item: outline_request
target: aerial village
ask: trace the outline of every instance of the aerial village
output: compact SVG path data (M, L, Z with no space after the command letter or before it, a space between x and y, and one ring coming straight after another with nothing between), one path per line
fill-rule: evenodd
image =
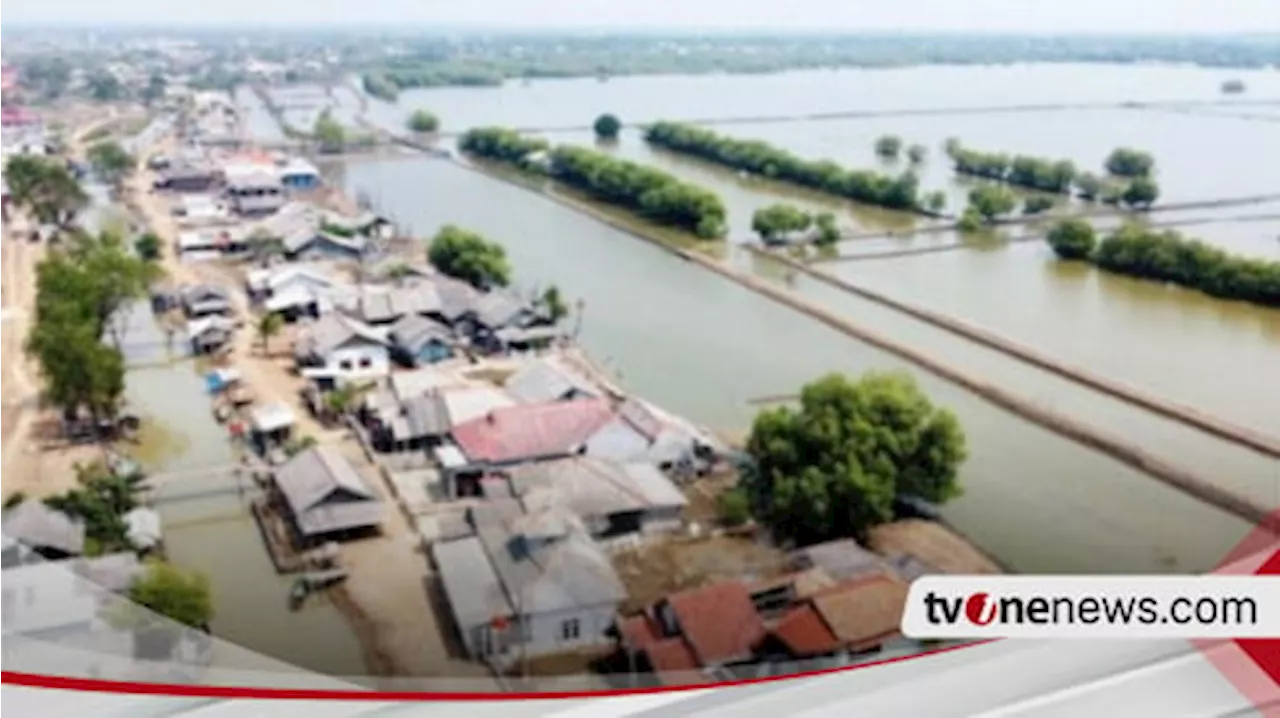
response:
M752 521L727 521L718 498L735 483L746 456L736 440L678 417L621 386L575 341L582 322L557 295L474 285L431 266L421 238L406 237L394 220L330 187L317 167L301 157L255 149L239 139L237 107L224 93L194 93L181 114L158 119L131 144L139 165L120 195L143 227L163 240L164 278L150 288L149 307L169 339L199 358L209 409L242 452L232 480L246 495L276 571L295 578L288 600L297 608L331 591L349 591L365 614L410 636L391 653L431 653L431 639L452 662L499 676L597 672L624 674L632 681L675 684L757 677L807 667L834 666L922 649L898 633L908 583L929 572L998 572L994 564L922 509L875 528L865 546L846 538L787 551ZM124 516L130 549L90 559L83 522L33 498L6 508L5 578L37 561L68 562L107 590L122 593L143 568L138 557L165 550L160 515L143 504Z

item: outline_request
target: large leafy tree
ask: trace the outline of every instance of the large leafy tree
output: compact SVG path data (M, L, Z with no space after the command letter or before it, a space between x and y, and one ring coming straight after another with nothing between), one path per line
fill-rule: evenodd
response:
M424 109L417 109L412 113L407 121L407 126L411 131L419 133L432 133L438 131L440 125L438 117L429 111Z
M75 177L61 164L49 158L23 154L11 157L5 166L5 177L15 204L26 209L41 223L55 225L61 228L69 226L81 210L88 206L89 198Z
M1068 260L1084 260L1090 258L1097 244L1094 228L1086 221L1078 218L1070 218L1059 222L1048 233L1047 240L1052 249L1060 258Z
M96 174L109 184L117 185L130 175L134 171L136 163L135 158L126 151L119 143L112 141L104 141L91 146L87 153L87 157Z
M972 190L969 195L969 208L987 223L995 222L999 218L1012 212L1018 207L1018 198L1009 188L1000 185L991 184L978 187Z
M598 116L593 125L593 129L597 138L604 140L612 140L617 139L622 128L622 123L615 115L606 113Z
M755 464L743 475L743 485L759 518L780 537L804 544L842 537L863 537L869 528L892 519L894 496L908 493L940 504L960 494L957 472L966 455L964 435L953 413L933 406L908 375L871 373L855 381L840 375L829 375L803 387L799 408L781 407L758 414L746 447Z
M765 242L772 242L784 239L790 235L808 230L813 222L813 217L808 213L793 205L779 203L756 210L752 219L752 227Z
M429 243L428 260L442 272L467 282L478 288L486 289L496 286L505 286L510 282L511 269L503 247L474 232L452 225L445 225Z

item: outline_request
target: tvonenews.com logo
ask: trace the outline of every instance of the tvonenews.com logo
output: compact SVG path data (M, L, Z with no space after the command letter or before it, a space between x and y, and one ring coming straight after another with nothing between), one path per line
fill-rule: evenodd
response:
M1004 625L1111 624L1186 624L1228 622L1247 625L1257 622L1257 605L1255 600L1247 597L1177 597L1165 606L1156 597L1096 597L994 596L986 592L974 592L965 597L946 597L930 591L924 598L928 622L935 625L953 625L963 619L976 626Z
M1000 576L970 577L925 576L913 583L903 621L904 634L917 638L1052 637L1229 637L1280 636L1280 581L1275 577L1065 577Z

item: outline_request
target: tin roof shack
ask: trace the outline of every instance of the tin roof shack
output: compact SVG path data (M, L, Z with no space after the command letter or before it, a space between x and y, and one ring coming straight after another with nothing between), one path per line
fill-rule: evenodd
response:
M855 540L845 538L812 545L791 552L786 559L791 570L802 571L816 568L839 582L878 573L893 573L893 569L884 558L860 546Z
M222 316L228 316L233 312L229 293L225 288L215 285L199 284L186 287L182 290L182 304L184 312L188 319L192 319L217 315Z
M627 464L585 457L571 457L565 459L518 466L503 471L510 485L509 493L519 498L526 510L535 511L557 506L564 507L578 516L593 537L599 540L625 539L676 531L682 526L681 513L688 500L659 469L649 464Z
M391 326L389 334L393 357L401 364L407 367L416 367L432 364L452 358L455 354L455 341L452 331L449 327L417 314L411 314L404 317Z
M237 166L233 165L225 168L226 184L226 193L231 209L243 216L262 216L276 211L285 205L286 199L284 186L279 175L267 168L254 165Z
M0 519L0 526L5 537L14 541L13 545L6 544L4 554L4 566L8 567L13 562L21 562L21 555L28 552L52 560L81 555L85 544L85 527L83 521L56 510L35 499L28 499L5 511Z
M256 406L250 411L249 420L250 438L254 446L260 453L265 454L273 448L283 445L290 437L296 418L292 409L285 403L272 403Z
M218 352L228 345L233 337L236 323L225 317L217 315L211 315L187 321L186 332L194 354L210 354Z
M218 181L218 174L211 164L202 160L185 160L170 165L168 169L162 171L155 183L156 189L176 192L193 193L206 193L214 189Z
M473 658L510 661L522 656L528 657L610 645L610 632L618 606L627 596L606 554L595 544L575 516L553 509L526 514L515 501L484 502L470 511L471 536L435 543L430 550L455 623L466 650Z
M347 381L362 381L384 377L390 372L390 355L389 344L383 333L361 322L334 312L322 316L316 321L305 327L294 346L295 359L302 375L313 380L322 388L331 388Z
M275 472L275 485L288 509L299 545L313 545L331 539L364 535L376 531L385 517L385 503L342 452L333 446L316 446L296 455Z
M503 388L522 404L536 404L604 396L604 392L589 380L556 357L546 357L529 361L506 380Z

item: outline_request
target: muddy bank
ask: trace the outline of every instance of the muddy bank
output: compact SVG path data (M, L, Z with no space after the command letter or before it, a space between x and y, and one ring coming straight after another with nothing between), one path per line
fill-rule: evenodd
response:
M1224 511L1257 525L1264 525L1280 530L1280 522L1270 517L1270 508L1218 486L1209 478L1174 465L1093 427L1036 405L1032 402L896 341L860 327L847 319L761 279L737 270L698 251L676 247L598 208L553 192L541 191L513 178L455 159L457 166L533 191L550 200L691 262L822 323L848 336L893 354L1006 410L1075 442L1104 454ZM1280 457L1280 448L1275 440L1264 437L1253 437L1262 452ZM791 261L797 269L825 280L826 275ZM1165 406L1163 402L1147 397L1154 405ZM755 249L771 258L775 255Z

